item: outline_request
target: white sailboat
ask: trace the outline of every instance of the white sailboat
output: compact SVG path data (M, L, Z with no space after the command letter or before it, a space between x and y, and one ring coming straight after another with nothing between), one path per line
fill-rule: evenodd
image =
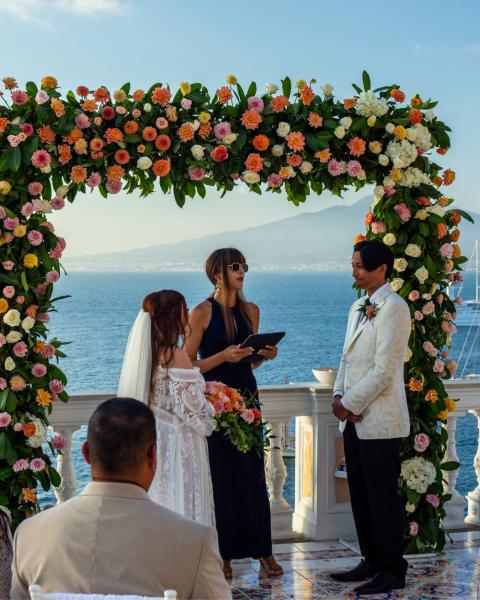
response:
M463 300L462 305L457 308L457 318L454 323L458 327L480 327L480 309L479 286L479 267L478 244L476 240L472 254L465 270L467 274L474 256L475 258L475 298L471 299ZM459 290L454 295L460 295L463 286L463 282ZM453 297L451 288L449 289L451 297Z

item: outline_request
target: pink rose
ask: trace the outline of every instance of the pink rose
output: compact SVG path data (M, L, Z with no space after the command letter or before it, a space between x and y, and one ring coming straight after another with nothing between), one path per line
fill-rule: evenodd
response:
M444 370L444 366L441 360L437 359L434 361L433 370L434 372L438 373L442 373Z
M0 427L6 427L10 424L12 419L11 418L10 414L6 412L2 412L1 414L0 412Z
M21 341L14 344L13 349L15 356L22 358L26 356L28 352L28 347L25 342Z
M0 334L0 347L1 347L6 344L6 337L2 334Z
M35 363L32 367L31 372L34 377L38 377L39 378L45 376L47 372L47 368L44 364L40 363Z
M186 98L183 98L181 101L181 105L183 109L188 110L190 109L192 105L192 101Z
M414 521L412 521L409 526L409 533L411 536L415 536L418 534L419 526L418 528L418 523Z
M436 508L439 506L440 502L439 498L437 495L433 494L427 494L426 497L426 501L430 504L435 508Z
M63 436L59 435L56 435L51 441L51 443L55 450L61 450L65 449L66 445L66 440Z
M31 182L28 186L28 190L30 194L30 195L35 196L40 195L43 190L43 186L40 182L34 181L35 182Z
M14 262L10 261L5 261L1 264L3 264L3 268L8 271L10 271L14 268L15 264Z
M169 124L167 120L163 117L158 117L156 120L156 127L161 130L164 129L168 128Z
M7 386L7 384L6 380L2 377L0 377L0 390L4 390Z
M429 354L431 356L436 356L438 355L438 351L433 344L429 341L425 341L423 344L423 348L425 352Z
M419 321L423 320L424 317L421 311L415 311L415 312L414 316L417 321Z
M388 198L389 198L395 194L395 188L392 186L384 186L383 188L385 197Z
M424 315L429 315L433 313L435 309L435 307L432 301L429 301L423 306L422 311Z
M3 290L3 294L6 298L10 299L11 298L15 295L15 289L13 286L9 285L10 286L6 286Z
M439 251L441 256L447 258L451 258L453 254L453 247L450 243L445 243L440 247Z
M51 201L51 205L54 210L60 210L64 208L65 204L65 202L63 198L58 197L54 197Z
M50 391L57 394L63 392L64 388L64 386L62 382L58 379L54 379L49 382L49 387Z
M408 298L410 301L415 301L419 299L419 291L415 290L412 290L409 295Z
M283 178L279 175L275 173L272 174L268 176L267 182L268 186L273 189L276 188L281 187L283 183Z
M203 169L199 167L191 166L188 170L189 176L192 181L200 181L204 179L206 175L206 171Z
M34 210L34 207L32 203L31 202L27 202L22 206L21 211L22 215L27 218L31 216Z
M251 409L246 409L241 415L242 419L249 424L253 423L255 419L255 414L253 410Z
M77 115L75 119L75 123L79 129L84 129L89 127L90 125L90 121L88 117L84 114L82 113L78 115Z
M11 147L17 147L21 142L21 138L16 135L9 135L8 134L7 139Z
M423 452L426 450L430 443L429 436L424 433L420 433L415 436L414 441L414 449L418 452Z
M28 233L28 237L27 235L29 241L32 246L38 246L42 243L43 239L43 235L38 231L37 230L33 230Z
M39 283L41 284L37 284L36 288L35 288L38 295L40 296L44 296L46 292L47 286L47 284L45 283Z
M38 313L36 317L37 320L42 323L48 323L50 319L50 316L47 314L49 313Z
M59 280L60 276L58 272L56 271L51 271L47 273L46 277L46 281L49 283L55 283Z
M19 105L23 105L27 103L28 101L28 96L26 92L22 90L13 90L11 94L13 103Z
M360 163L356 160L350 160L347 164L347 172L349 176L354 177L358 177L362 170L362 167Z

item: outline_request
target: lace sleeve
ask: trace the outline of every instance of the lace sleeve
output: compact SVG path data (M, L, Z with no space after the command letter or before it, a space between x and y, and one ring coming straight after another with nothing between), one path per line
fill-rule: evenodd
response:
M214 408L205 396L205 383L203 378L198 371L186 370L179 370L170 369L170 379L171 395L176 399L177 407L177 413L184 425L190 427L202 435L209 436L215 428L216 424L214 418L215 412Z

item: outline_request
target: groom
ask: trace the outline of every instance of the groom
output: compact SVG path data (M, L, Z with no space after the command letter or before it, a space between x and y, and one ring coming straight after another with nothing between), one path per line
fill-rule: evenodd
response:
M340 421L343 434L348 481L353 514L363 560L351 571L331 573L331 577L342 582L367 581L354 589L359 594L375 594L405 587L405 576L408 564L403 557L403 505L397 488L400 471L400 453L402 438L409 435L410 426L404 379L404 361L411 329L411 318L407 303L393 291L388 280L393 268L394 257L390 249L379 240L361 242L355 245L352 261L352 273L357 287L367 291L368 296L355 301L350 310L344 347L334 388L333 412Z

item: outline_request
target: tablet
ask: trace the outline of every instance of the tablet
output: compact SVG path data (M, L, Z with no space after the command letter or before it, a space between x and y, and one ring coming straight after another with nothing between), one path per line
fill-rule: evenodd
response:
M250 362L258 362L265 359L262 355L256 354L259 350L263 349L267 346L276 346L281 339L285 336L285 332L274 332L270 333L254 334L247 337L247 339L239 346L243 348L251 347L256 351L251 355L237 362L241 363Z

